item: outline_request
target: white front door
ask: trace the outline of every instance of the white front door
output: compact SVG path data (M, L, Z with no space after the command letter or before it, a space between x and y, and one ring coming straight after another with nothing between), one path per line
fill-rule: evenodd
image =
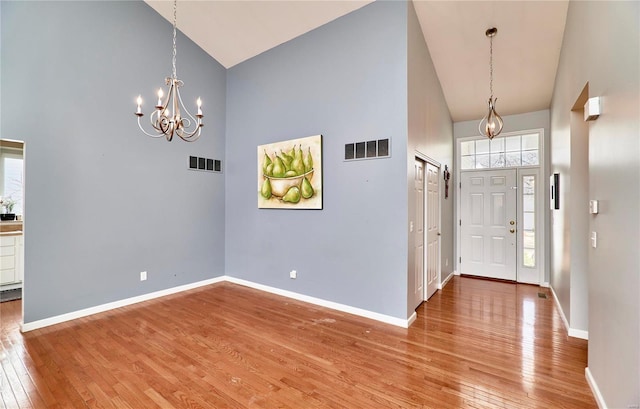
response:
M462 172L461 177L461 258L459 262L461 274L480 276L515 281L517 265L516 226L517 183L516 170L476 171Z
M424 299L424 283L425 279L424 268L424 259L425 255L424 246L424 215L425 211L424 190L424 167L425 163L419 159L415 159L414 185L415 207L415 226L413 226L414 238L414 253L415 257L414 264L414 307L417 307Z
M427 162L426 169L427 202L426 233L427 247L426 290L425 299L429 299L437 290L439 281L439 268L440 264L439 260L440 250L440 228L439 205L440 196L439 193L439 168Z

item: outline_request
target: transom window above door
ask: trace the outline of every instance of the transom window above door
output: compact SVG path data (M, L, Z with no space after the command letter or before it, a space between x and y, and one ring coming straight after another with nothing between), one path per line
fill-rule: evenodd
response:
M540 133L536 133L516 134L506 135L501 137L497 137L491 140L485 138L481 139L460 142L460 170L532 166L539 166L539 153Z

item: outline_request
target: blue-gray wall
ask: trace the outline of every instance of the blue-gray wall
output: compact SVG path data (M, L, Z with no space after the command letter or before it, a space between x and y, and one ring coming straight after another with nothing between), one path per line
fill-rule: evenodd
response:
M25 140L25 278L24 323L30 322L97 305L224 274L224 174L187 171L188 155L224 159L226 73L224 68L180 33L178 39L178 75L185 83L181 93L188 108L195 107L195 97L202 96L206 122L201 140L193 144L152 139L139 132L134 115L136 95L143 94L145 112L150 112L156 91L171 72L171 25L143 2L1 2L1 138ZM139 282L139 271L148 270L149 281Z
M588 372L601 398L600 407L627 408L640 407L640 273L638 247L640 240L640 84L640 2L588 2L572 1L569 5L563 42L551 107L551 130L552 146L562 148L565 152L552 153L552 167L573 166L572 146L576 141L573 134L571 111L576 100L588 82L590 96L602 97L602 113L598 119L588 124L588 198L600 200L599 215L588 215L589 231L598 232L598 248L588 248ZM571 231L563 230L558 235L568 235ZM561 241L563 237L554 237L554 241Z
M407 2L375 2L278 47L231 68L228 72L226 170L226 272L231 276L404 319L407 313ZM258 209L256 194L256 145L317 134L323 134L323 206L323 211ZM381 138L391 138L391 158L344 162L344 144ZM297 280L289 279L289 270L298 270Z

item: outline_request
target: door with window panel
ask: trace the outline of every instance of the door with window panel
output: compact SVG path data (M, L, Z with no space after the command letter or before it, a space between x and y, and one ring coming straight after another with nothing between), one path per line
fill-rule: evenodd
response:
M519 282L538 284L542 282L541 274L543 261L541 244L542 236L543 204L541 196L544 181L540 179L540 160L542 149L542 131L505 134L492 140L481 138L461 141L459 145L459 159L462 183L460 199L460 250L459 271L470 274L497 278L513 279ZM497 264L490 260L491 253L487 253L486 262L479 263L479 234L470 232L474 222L473 217L479 215L482 209L478 209L479 203L472 204L472 196L479 200L474 185L467 185L474 181L479 181L483 173L490 178L493 171L512 169L515 177L512 199L515 201L509 206L514 213L514 242L513 263L511 267L506 266L499 268L503 272L495 274ZM467 174L467 170L476 170ZM475 236L475 242L469 235ZM474 173L473 180L469 179ZM472 225L465 225L466 221ZM494 244L500 241L493 240ZM477 248L473 247L474 242Z

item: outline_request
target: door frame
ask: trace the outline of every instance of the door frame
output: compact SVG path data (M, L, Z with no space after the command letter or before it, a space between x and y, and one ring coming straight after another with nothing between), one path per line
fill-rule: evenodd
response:
M538 133L539 135L539 166L530 166L516 167L515 169L527 169L538 168L541 179L538 184L536 203L540 213L536 221L536 228L539 233L537 236L539 245L536 249L539 254L537 258L540 267L539 271L538 284L543 287L549 287L549 282L546 280L545 273L548 269L547 250L548 243L547 228L549 217L549 211L545 203L548 203L548 173L545 160L546 156L545 135L544 128L533 128L510 132L503 132L500 137ZM455 218L458 222L455 226L454 240L456 253L454 257L454 275L460 275L460 259L462 251L460 218L461 218L460 186L461 176L460 162L461 150L461 143L463 142L481 139L483 138L479 136L459 137L454 140L454 176L456 192L455 199ZM507 169L514 169L505 167L503 168L490 168L486 170ZM518 265L521 261L518 257L517 261ZM518 191L518 201L521 195ZM520 178L519 171L517 177Z
M443 183L440 183L440 178L442 174L442 167L439 161L437 161L421 152L417 150L415 152L415 159L421 160L426 164L430 164L438 169L438 216L438 224L441 231L442 227L442 211ZM424 259L422 275L423 283L423 293L422 295L423 301L427 301L427 253L426 255L427 248L426 244L427 240L427 233L426 229L423 229L425 246L423 247L424 255ZM437 289L441 291L442 287L441 272L442 268L441 261L442 256L441 252L442 246L442 236L438 235L437 268ZM428 208L427 207L427 201L426 176L425 179L425 189L423 190L424 200L424 213L423 222L426 226ZM426 174L426 166L425 168L425 176Z
M22 282L21 287L22 291L21 306L21 321L20 319L21 332L24 324L24 315L26 292L25 290L26 286L26 281L25 244L26 243L25 236L26 228L25 230L26 210L26 180L27 174L26 170L27 152L27 143L25 140L21 140L8 138L0 138L0 140L10 142L17 142L22 143L23 176L22 185L22 224L23 222L22 231L22 238L20 255L21 259L20 261L22 270Z

